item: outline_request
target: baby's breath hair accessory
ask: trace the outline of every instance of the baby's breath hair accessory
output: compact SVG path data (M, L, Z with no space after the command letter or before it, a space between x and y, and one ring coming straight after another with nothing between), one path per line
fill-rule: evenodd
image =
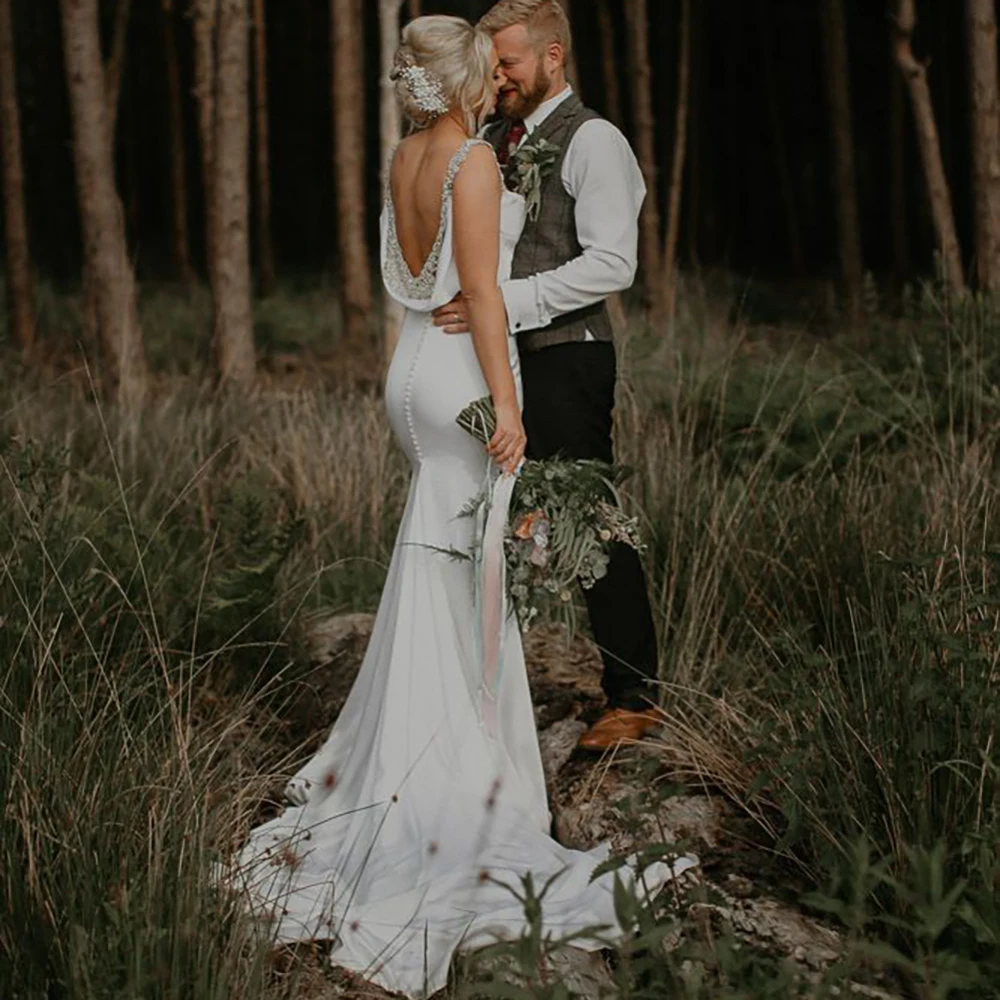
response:
M397 54L395 66L390 76L391 80L403 79L416 107L421 111L432 117L440 117L448 112L449 107L445 99L443 85L437 75L417 63L411 54L404 51Z

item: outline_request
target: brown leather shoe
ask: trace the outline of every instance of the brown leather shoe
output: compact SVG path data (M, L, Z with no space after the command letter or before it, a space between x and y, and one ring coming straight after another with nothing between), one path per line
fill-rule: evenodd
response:
M634 711L621 708L614 708L605 712L591 728L582 734L578 742L578 748L586 750L602 752L614 747L621 742L636 741L663 722L662 714L653 710Z

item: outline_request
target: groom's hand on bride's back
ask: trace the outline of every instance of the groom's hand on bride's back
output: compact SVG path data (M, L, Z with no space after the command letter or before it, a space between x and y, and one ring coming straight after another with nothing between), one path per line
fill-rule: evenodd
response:
M468 310L463 296L460 291L453 300L433 311L433 318L435 326L443 329L445 333L470 333Z

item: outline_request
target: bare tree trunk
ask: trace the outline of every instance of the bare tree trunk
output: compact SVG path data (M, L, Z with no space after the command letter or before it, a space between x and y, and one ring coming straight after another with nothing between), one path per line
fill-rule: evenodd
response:
M259 285L261 294L267 296L273 291L275 280L275 269L271 223L271 178L269 148L269 114L265 4L264 0L253 0L254 36L254 60L256 143L257 219Z
M565 70L568 81L572 84L578 95L582 94L582 82L579 76L576 55L575 44L567 55L565 66ZM570 24L571 32L571 36L576 36L573 27L574 23L571 0L560 0Z
M137 406L145 395L146 367L137 310L135 277L128 256L120 202L115 189L111 138L107 110L107 98L100 46L97 0L61 0L62 29L73 129L75 166L87 266L92 278L101 343L120 402L127 407Z
M423 15L422 14L422 4L421 0L407 0L408 13L411 20Z
M997 30L995 0L966 0L966 22L969 58L969 81L971 93L976 256L978 284L981 289L993 292L1000 291L1000 128L998 124L998 85Z
M709 88L706 84L704 41L704 4L695 4L692 10L691 41L691 87L689 120L688 159L688 204L687 253L689 264L694 272L699 271L701 266L700 241L701 229L702 192L704 188L705 137L710 132L707 121L709 103L704 97Z
M925 65L916 59L912 50L912 38L916 25L915 0L899 0L895 34L895 57L909 88L923 168L927 186L935 232L946 282L955 292L965 291L965 286L960 247L955 227L950 191L942 161L940 145Z
M676 260L680 229L682 192L686 158L690 87L691 43L691 0L681 0L678 66L678 89L672 167L668 199L668 214L663 256L663 280L665 292L665 318L671 322L674 315L676 296Z
M198 107L198 119L205 212L205 256L210 282L214 285L212 270L216 257L216 245L215 199L213 190L215 129L215 96L216 74L215 63L216 29L219 0L192 0L192 8L194 47L194 90Z
M648 23L647 0L630 0L626 9L630 52L632 65L632 97L637 157L647 188L647 194L640 222L640 253L646 285L646 299L651 323L658 328L662 324L665 313L665 297L662 285L662 265L660 249L660 220L658 170L657 166L651 72L648 51Z
M112 165L115 165L116 132L120 101L121 87L126 57L128 28L131 8L131 0L118 0L116 8L111 49L111 53L104 63L104 80L109 139L111 146ZM98 331L99 326L93 276L85 257L82 276L82 300L83 327L90 342L95 345L99 339ZM137 214L134 200L137 195L137 185L129 185L132 198L129 216L134 223ZM124 211L119 195L119 210Z
M107 98L108 130L114 144L118 112L120 105L120 95L126 57L128 28L131 8L131 0L118 0L116 11L111 53L105 67L105 85Z
M905 122L906 110L906 95L904 81L893 61L888 65L891 71L889 121L890 195L890 216L892 259L892 284L896 296L900 293L909 272L909 231L907 215L907 160Z
M624 128L624 118L618 64L615 48L615 36L614 23L607 0L599 0L597 12L601 48L602 70L602 78L605 89L607 115L610 121L620 129ZM608 297L607 304L613 328L616 334L623 334L627 326L627 315L622 297L618 292Z
M379 0L379 17L381 58L380 83L380 103L382 182L384 190L388 184L392 153L400 139L402 124L394 84L390 77L394 56L400 41L400 22L401 0ZM386 365L391 361L400 333L403 320L403 308L390 296L383 293L383 358Z
M190 252L186 166L186 146L184 134L182 88L173 16L173 0L161 0L162 26L167 79L171 144L171 187L173 250L175 267L178 279L186 284L193 284L194 276Z
M339 252L345 335L351 343L360 345L368 340L372 309L372 288L365 225L365 170L364 155L365 133L364 103L359 97L363 92L364 75L362 35L363 23L361 0L331 0L331 44L333 61L332 98L334 113L334 148Z
M829 105L837 218L839 266L849 315L854 319L860 312L863 281L863 267L855 173L854 143L851 116L850 79L843 0L822 0L824 53L826 64L825 78Z
M12 336L26 354L34 345L35 323L30 254L24 195L24 174L21 141L20 118L16 79L15 50L11 9L11 0L0 0L0 138L2 145L7 309Z
M248 0L220 0L218 10L218 46L215 96L216 100L213 191L215 196L215 208L217 257L214 265L215 347L219 373L223 383L249 384L255 375L255 353L253 340L252 285L249 249L249 142L250 138L249 53L249 19Z
M599 0L597 9L604 83L606 96L606 107L609 120L619 128L623 128L623 114L621 92L618 72L618 61L616 57L614 23L607 0Z

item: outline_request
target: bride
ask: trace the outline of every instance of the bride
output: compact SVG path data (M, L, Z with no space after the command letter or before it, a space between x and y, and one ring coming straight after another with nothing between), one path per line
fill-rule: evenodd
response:
M521 643L515 619L503 611L502 548L496 542L475 565L448 555L472 550L474 525L459 513L482 489L492 490L492 517L503 519L525 444L516 346L508 331L499 283L506 279L525 217L524 198L505 189L493 149L474 136L493 109L504 78L490 37L458 17L418 17L405 31L393 74L403 111L419 129L395 151L381 224L381 264L386 291L407 310L385 389L388 420L413 469L408 498L369 647L351 692L323 747L294 777L285 791L291 803L282 815L254 829L226 874L277 943L316 939L332 941L331 962L411 997L427 996L445 985L453 953L520 936L527 924L517 896L528 872L538 887L554 879L543 901L544 929L558 937L602 925L618 936L611 874L591 881L592 870L609 855L607 844L586 853L565 849L549 836L550 816ZM454 422L462 407L489 393L494 400L498 427L486 450ZM470 308L472 335L448 335L434 325L431 313L461 290ZM695 862L687 858L646 868L642 883L652 891ZM600 940L578 939L577 946L596 950Z

